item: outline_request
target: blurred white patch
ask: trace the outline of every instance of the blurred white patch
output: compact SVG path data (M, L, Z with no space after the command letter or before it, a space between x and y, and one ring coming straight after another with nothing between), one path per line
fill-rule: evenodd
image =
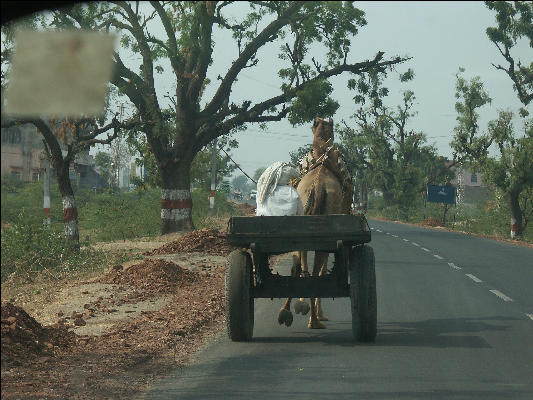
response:
M106 85L110 81L115 37L111 35L94 32L73 31L69 32L38 32L20 31L15 38L15 49L12 60L11 82L6 95L6 114L23 116L54 115L60 117L86 115L96 116L102 113L104 109Z

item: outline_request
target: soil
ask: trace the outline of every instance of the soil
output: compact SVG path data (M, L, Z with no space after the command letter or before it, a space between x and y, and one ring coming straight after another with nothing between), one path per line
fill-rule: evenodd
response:
M254 216L257 208L247 203L234 203L234 204L240 211L243 215L248 216Z
M421 226L432 227L444 226L440 221L435 218L431 217L429 217L420 222L420 224Z
M225 257L233 248L227 245L222 232L204 229L187 234L162 237L159 241L133 242L129 248L126 242L118 242L121 248L137 252L149 250L145 259L115 265L90 280L80 279L67 285L59 282L53 296L47 297L45 302L36 301L40 296L20 295L13 299L2 296L1 326L2 330L1 347L2 399L78 399L141 398L151 382L174 369L188 364L195 353L212 337L219 334L224 326L224 273Z
M142 254L145 255L154 255L169 254L189 252L205 252L206 254L227 256L229 253L236 248L226 243L226 235L218 230L210 229L200 229L186 234L176 240L170 242L154 250Z

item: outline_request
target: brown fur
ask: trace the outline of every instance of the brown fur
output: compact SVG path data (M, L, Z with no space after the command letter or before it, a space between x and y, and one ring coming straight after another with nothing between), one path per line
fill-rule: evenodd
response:
M334 137L332 120L326 121L320 118L315 118L312 129L314 135L313 146L313 158L318 161L322 155L324 162L308 171L298 183L297 190L303 205L304 215L349 214L352 200L351 183L347 174L339 166L340 153L335 149L326 150L331 146ZM327 320L321 314L320 302L311 298L311 314L308 328L326 328L318 319ZM326 273L327 267L328 253L315 252L315 257L312 274L316 276ZM307 252L300 252L302 273L307 273ZM290 311L290 302L288 298L280 313Z

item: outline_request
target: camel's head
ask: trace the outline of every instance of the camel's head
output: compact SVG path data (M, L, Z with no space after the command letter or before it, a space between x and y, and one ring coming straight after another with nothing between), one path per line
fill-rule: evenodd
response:
M334 138L333 127L333 121L330 117L328 122L322 118L316 117L313 122L312 131L314 135L313 146L314 150L320 150L324 151L327 143L330 139L329 146L333 143Z

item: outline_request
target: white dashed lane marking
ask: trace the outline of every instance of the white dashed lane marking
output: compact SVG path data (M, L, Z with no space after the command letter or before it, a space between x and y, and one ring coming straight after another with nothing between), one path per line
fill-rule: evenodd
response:
M413 245L419 247L420 245L414 242L412 242Z
M491 292L500 298L504 301L506 302L510 302L514 301L512 299L501 292L497 290L490 290L490 292Z
M478 283L482 282L482 280L481 280L475 276L471 274L464 274L467 276L475 282Z
M388 235L390 235L390 233L388 232L385 233Z
M532 320L533 320L533 314L526 313L527 316Z
M448 263L449 266L455 269L459 270L462 268L457 266L453 263Z
M433 256L438 259L441 260L444 258L439 255L434 254Z
M404 238L403 240L402 238L403 241L408 242L410 240L408 240Z
M376 231L381 233L382 231L380 229L376 229Z
M393 237L398 238L398 236L396 235L392 235Z
M421 247L421 249L427 252L431 251L430 250L423 247Z

